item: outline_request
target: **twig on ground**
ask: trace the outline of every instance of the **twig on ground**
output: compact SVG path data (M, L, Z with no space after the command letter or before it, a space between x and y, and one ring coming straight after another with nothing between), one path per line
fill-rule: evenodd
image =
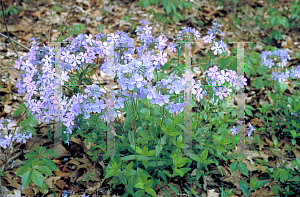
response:
M14 40L10 38L10 40L21 46L29 51L31 50L27 47ZM8 38L8 37L1 33L0 34L0 35L6 38Z
M57 42L60 36L61 36L63 31L63 27L64 27L67 20L70 14L73 9L74 5L76 1L73 1L73 3L70 10L69 11L65 20L62 26L62 28L60 32L60 33L59 37L58 35Z
M7 56L0 53L0 55L4 56L4 57L16 60L18 60L18 58L10 57Z
M2 10L2 12L3 16L6 29L6 33L11 45L12 45L12 46L14 50L17 55L17 56L19 60L19 55L17 51L10 38L8 31L6 20L5 16L4 7L3 0L1 0Z
M11 169L16 168L24 165L26 163L22 161L14 164L9 165L6 170L13 170Z
M52 27L53 21L53 16L54 18L53 12L53 8L52 10L52 18L50 27L49 32L49 36L48 41L50 44L51 34Z
M0 68L1 69L18 69L16 68L10 67L6 67L4 68Z

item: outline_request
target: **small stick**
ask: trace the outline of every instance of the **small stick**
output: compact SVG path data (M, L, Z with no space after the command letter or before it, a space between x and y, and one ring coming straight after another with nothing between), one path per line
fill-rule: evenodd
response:
M52 27L53 21L53 15L54 17L53 12L53 8L52 11L52 18L50 27L49 32L49 36L48 40L49 44L50 42L51 36L50 38L51 34Z
M63 24L62 27L60 34L57 39L57 42L60 36L61 36L63 31L63 27L64 27L67 20L69 16L69 15L71 12L76 1L73 1L73 3L70 10L69 11L67 15L66 19Z
M6 29L7 36L10 42L10 43L12 46L14 50L17 55L17 56L19 60L19 55L16 49L11 40L8 32L6 20L5 15L4 9L3 0L1 0L2 10L3 15L4 19L4 21Z
M10 40L21 46L29 51L31 50L29 48L25 46L10 38L11 39ZM0 35L6 38L8 38L10 37L5 36L4 34L0 33Z

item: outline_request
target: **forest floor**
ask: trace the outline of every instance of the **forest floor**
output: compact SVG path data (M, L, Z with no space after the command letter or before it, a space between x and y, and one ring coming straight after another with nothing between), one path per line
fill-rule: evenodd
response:
M155 37L162 33L168 37L175 37L179 31L176 27L189 27L196 28L203 36L212 25L211 22L217 19L225 23L221 30L225 33L224 38L229 38L233 41L239 41L252 42L256 44L255 51L261 53L265 45L261 40L270 33L256 27L252 24L243 21L243 17L256 15L256 7L266 7L270 6L263 0L245 1L246 5L238 11L230 1L219 7L216 2L211 0L195 2L196 7L202 7L202 9L191 8L182 14L196 20L187 20L181 23L177 22L170 25L157 21L153 24L150 20L153 16L147 12L151 8L158 12L163 12L163 6L150 6L146 9L142 9L138 6L134 7L137 1L80 0L68 1L64 0L60 1L38 0L31 1L15 0L4 0L5 9L13 5L19 10L16 15L6 17L6 24L10 37L23 45L27 47L33 38L41 37L43 42L56 42L58 37L62 33L57 29L64 24L71 30L74 23L84 23L85 29L81 33L97 35L101 29L106 34L114 33L116 30L130 32L130 37L136 40L136 36L130 28L132 24L140 25L139 20L147 20L153 28L152 35ZM69 191L73 190L72 196L79 196L84 193L94 196L121 196L123 191L117 191L111 188L108 179L104 181L103 170L104 162L92 165L91 157L84 153L82 148L83 142L73 137L70 141L70 146L57 145L63 154L78 153L69 157L60 157L53 160L59 169L54 176L45 179L51 191L45 196L53 197L53 187L57 195L61 197L64 190ZM13 69L14 62L17 57L8 39L0 36L0 118L10 118L19 105L23 103L24 94L20 95L15 85L21 73L18 69ZM221 168L224 173L224 177L217 173L210 176L205 176L203 180L204 188L199 188L193 183L186 183L185 188L192 188L203 196L219 196L219 187L232 187L235 194L230 197L242 196L242 191L232 186L238 184L239 171L231 175L229 165L222 164ZM272 139L265 136L260 136L261 145L257 148L260 154L250 150L245 150L254 157L243 160L247 167L256 173L260 165L252 166L252 159L259 158L274 158L268 163L269 168L273 168L277 162L289 165L290 158L286 156L285 147L292 142L282 141L278 142L278 149L284 151L280 153L275 153L269 150L273 145ZM4 172L5 176L1 180L2 187L6 189L8 196L41 196L34 186L32 192L29 186L23 191L19 189L22 185L20 176L16 177L17 167ZM26 144L18 144L15 149L13 155L17 154L21 150L32 150L39 145L48 148L54 148L47 136L48 124L39 124L36 128L36 132L40 135L28 140ZM295 65L299 62L294 53L300 49L300 41L299 32L292 31L283 33L283 40L276 43L278 48L287 49L291 57L286 67ZM256 108L273 102L266 93L267 88L256 89L249 86L255 77L251 76L245 89L246 105L250 105ZM261 196L274 195L270 189L273 183L270 182L261 189L256 191L255 196ZM175 178L170 180L170 184L177 188L182 196L186 195L179 180ZM19 57L23 57L29 51L24 47L15 45ZM246 120L250 121L253 126L264 126L259 118L252 119L246 115ZM231 12L236 12L241 24L232 24ZM91 171L95 174L94 181L86 182L86 173ZM1 16L0 24L1 34L7 34L3 17ZM15 117L9 125L9 129L16 127L20 117ZM60 10L52 17L54 5L60 6ZM300 159L300 152L295 150L292 157ZM129 22L121 19L126 15L132 15ZM279 9L285 5L280 3L287 1L277 1L276 5ZM26 160L22 154L17 158L17 162ZM203 27L199 26L193 22L203 20ZM199 45L194 52L202 54ZM165 196L163 192L157 188L158 195ZM97 71L98 76L104 77L106 76ZM179 196L170 190L171 196ZM227 47L229 51L235 46L231 45ZM266 22L266 17L262 16L262 21ZM213 166L210 170L219 170ZM259 173L252 175L254 179ZM251 49L246 45L246 51ZM263 166L260 170L264 171Z

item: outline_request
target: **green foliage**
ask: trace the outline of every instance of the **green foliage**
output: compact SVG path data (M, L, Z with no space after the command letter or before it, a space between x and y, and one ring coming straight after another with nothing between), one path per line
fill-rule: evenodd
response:
M163 22L163 23L167 23L166 22L170 24L173 22L177 22L178 20L179 19L183 21L185 20L181 13L179 12L183 12L186 10L190 9L191 7L195 7L195 5L193 3L187 2L183 0L139 0L139 2L135 5L137 6L141 6L141 8L146 8L151 5L157 6L159 2L162 6L163 5L165 13L154 13L153 9L151 9L149 10L149 14L154 14L154 18ZM178 11L178 7L180 10L182 11Z
M69 30L67 34L68 35L63 35L63 34L58 38L58 42L62 42L65 39L70 36L77 36L84 30L86 30L85 25L81 23L75 23L74 25L73 23L72 29ZM63 25L65 26L60 26L58 29L58 31L65 32L67 30L67 26Z
M56 5L54 5L50 8L55 12L57 12L61 10L60 6Z
M259 16L253 16L253 19L257 25L258 23L261 29L262 28L266 30L270 30L270 36L263 39L263 43L264 42L268 44L272 44L274 40L277 41L281 39L282 39L282 34L281 30L284 29L286 33L286 31L290 31L292 29L298 29L300 26L299 18L300 8L300 2L294 1L289 4L288 10L287 8L282 11L280 11L272 7L268 7L268 10L267 15L269 15L266 23L262 24L260 23L261 19ZM260 10L261 12L261 7Z
M51 160L45 157L45 156L52 157L58 157L60 153L51 149L47 149L43 147L37 147L33 149L35 150L30 152L25 155L25 159L28 159L23 166L20 167L16 175L17 176L21 175L22 177L22 183L25 189L31 182L32 182L36 184L37 186L37 190L41 190L43 194L45 190L49 190L48 185L44 182L44 178L43 174L48 175L53 175L52 171L57 171L56 166L56 164Z
M12 5L8 5L10 6L4 11L5 15L14 16L14 15L18 15L19 9L18 7Z

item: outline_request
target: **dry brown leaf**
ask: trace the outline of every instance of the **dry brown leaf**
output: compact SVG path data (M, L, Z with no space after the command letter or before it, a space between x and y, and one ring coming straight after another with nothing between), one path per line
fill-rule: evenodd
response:
M16 79L18 79L20 77L21 73L21 71L14 69L8 69L8 72L10 76L9 77L11 80Z
M70 176L69 175L72 173L68 173L62 172L62 171L58 169L58 171L54 171L55 176L58 176L66 178Z
M49 187L50 188L52 189L53 188L55 183L57 183L55 182L61 178L62 177L55 176L57 177L51 177L46 179L45 181Z
M255 151L257 152L246 150L245 149L245 153L246 155L251 157L254 158L256 157L257 159L257 157L260 158L266 159L271 156L269 155L268 155L263 152L259 152Z
M31 13L32 15L37 17L40 18L42 11L36 11Z
M219 193L216 193L214 189L210 190L207 190L207 197L219 197Z
M292 150L295 155L297 159L300 159L300 151L296 149L292 149Z
M271 147L273 147L273 142L266 137L263 138L265 139L267 144Z
M63 180L58 180L58 182L57 180L55 184L58 188L63 189L66 185L67 187L67 183Z

